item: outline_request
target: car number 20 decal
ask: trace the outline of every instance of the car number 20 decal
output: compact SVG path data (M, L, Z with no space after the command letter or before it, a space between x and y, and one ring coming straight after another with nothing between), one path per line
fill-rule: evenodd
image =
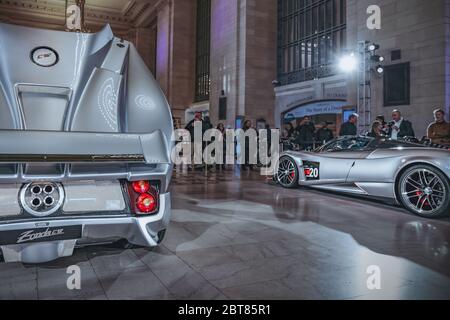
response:
M303 167L304 165L304 173L307 180L319 180L320 178L320 163L314 162L309 162L305 161Z

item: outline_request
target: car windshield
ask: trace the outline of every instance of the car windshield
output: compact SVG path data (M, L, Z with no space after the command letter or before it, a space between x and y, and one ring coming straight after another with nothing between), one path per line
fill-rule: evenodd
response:
M405 148L409 148L413 147L415 148L426 147L425 145L417 143L399 140L383 139L379 139L377 144L377 148L380 149L386 149Z
M316 152L327 152L348 151L360 151L366 149L375 139L368 137L342 137L332 141L317 149Z

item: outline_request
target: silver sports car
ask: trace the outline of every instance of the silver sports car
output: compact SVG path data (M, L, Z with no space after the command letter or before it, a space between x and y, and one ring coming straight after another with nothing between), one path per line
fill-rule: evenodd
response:
M293 188L299 185L329 191L394 200L415 214L429 218L435 218L450 215L450 151L446 149L439 149L413 143L366 137L343 137L334 140L324 145L313 152L284 152L280 157L275 178L283 187Z
M155 246L162 241L170 218L170 195L168 191L172 170L170 155L173 129L171 112L167 102L157 83L132 44L114 36L109 26L95 34L76 33L42 30L4 24L0 24L0 247L3 258L6 262L20 261L30 263L41 263L72 254L76 246L117 241L126 245Z

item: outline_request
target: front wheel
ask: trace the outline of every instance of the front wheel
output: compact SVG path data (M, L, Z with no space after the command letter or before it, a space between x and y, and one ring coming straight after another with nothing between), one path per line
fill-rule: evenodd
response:
M298 186L299 175L297 166L295 162L292 158L288 157L282 157L279 161L278 169L275 177L278 183L285 188L294 188Z
M408 210L417 215L427 218L438 218L450 215L450 184L448 178L441 172L432 166L426 165L416 165L406 170L401 176L397 185L397 191L400 201Z

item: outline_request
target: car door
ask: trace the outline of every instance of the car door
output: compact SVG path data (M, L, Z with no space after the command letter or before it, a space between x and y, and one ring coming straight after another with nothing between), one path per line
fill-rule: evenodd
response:
M329 151L321 154L319 158L319 166L318 170L320 179L317 179L322 183L345 183L351 169L355 163L356 160L366 156L366 152L354 151Z
M345 183L353 166L355 165L356 161L367 157L370 151L366 149L368 142L363 141L363 143L357 144L348 143L343 139L341 140L337 140L335 144L332 143L327 147L308 159L304 159L303 163L305 168L305 173L307 184ZM308 177L307 173L314 169L318 175ZM342 148L335 147L337 146L342 146ZM352 138L356 140L361 138Z

